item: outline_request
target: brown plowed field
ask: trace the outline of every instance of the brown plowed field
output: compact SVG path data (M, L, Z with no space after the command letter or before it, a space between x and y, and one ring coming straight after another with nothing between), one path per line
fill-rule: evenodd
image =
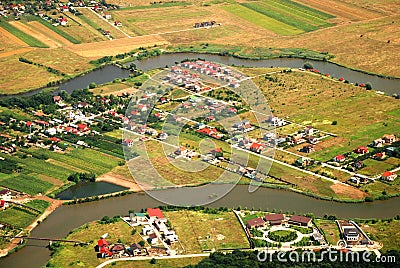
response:
M103 41L94 43L82 44L76 44L65 48L81 56L89 58L96 58L105 56L109 56L118 54L128 52L139 47L147 47L157 45L164 45L169 43L162 38L158 36L137 36L139 37L116 39L108 41Z
M37 30L42 33L54 40L57 41L63 45L64 45L68 46L74 44L62 36L53 31L40 23L41 22L33 21L31 22L29 22L30 26L36 30Z
M18 38L6 30L1 27L0 28L0 35L3 35L8 39L14 43L22 46L28 46L28 45Z
M29 26L18 21L14 21L9 23L13 25L13 26L25 33L35 38L51 48L54 48L62 46L60 44L41 33Z

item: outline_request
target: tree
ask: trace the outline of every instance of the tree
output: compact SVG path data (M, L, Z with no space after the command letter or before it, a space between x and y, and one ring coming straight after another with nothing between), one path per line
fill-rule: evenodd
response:
M308 62L304 63L304 68L307 69L314 69L314 67L312 63Z
M143 247L145 244L146 243L142 240L138 242L139 245Z
M368 81L365 85L366 90L371 90L372 88L372 84L369 82Z
M154 258L152 258L150 262L150 264L156 264L156 259Z
M89 89L93 89L96 88L97 84L96 86L96 83L92 82L89 84Z
M337 125L337 121L336 120L332 122L332 125Z

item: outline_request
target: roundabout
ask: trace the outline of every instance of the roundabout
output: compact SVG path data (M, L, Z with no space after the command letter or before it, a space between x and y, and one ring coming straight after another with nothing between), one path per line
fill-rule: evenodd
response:
M312 236L312 233L308 234L303 234L299 231L296 230L289 227L277 226L272 226L269 230L265 230L264 232L263 239L264 240L270 243L281 243L283 247L284 246L289 246L299 242L304 238L308 238ZM287 240L285 241L278 241L279 236L282 240Z

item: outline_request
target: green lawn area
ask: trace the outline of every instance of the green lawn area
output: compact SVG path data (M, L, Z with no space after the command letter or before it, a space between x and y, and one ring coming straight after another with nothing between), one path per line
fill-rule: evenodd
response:
M268 213L262 212L248 212L246 211L244 216L241 217L243 222L246 224L247 221L255 218L263 217Z
M325 238L329 244L333 245L337 245L337 243L340 239L340 233L337 225L335 222L335 221L320 219L315 219L314 222L318 227L324 231L325 237Z
M251 3L243 3L242 5L248 8L266 16L286 24L292 26L305 32L313 31L319 28L304 21L299 18L297 18L293 15L291 13L287 13L284 8L283 10L277 7L273 3L266 2L265 4Z
M370 158L363 161L365 165L365 167L358 171L361 175L362 174L369 176L373 176L382 174L384 171L393 169L398 165L394 165L391 163L395 163L391 160L389 162L389 159L384 161L376 160ZM391 158L394 160L397 158Z
M180 239L182 245L186 252L187 253L200 253L204 250L231 248L248 248L249 244L244 232L240 224L235 215L232 211L226 212L219 211L217 214L210 214L200 211L181 210L179 211L173 211L165 212L165 215L170 221Z
M295 27L269 17L262 14L246 7L238 4L232 4L234 5L222 6L221 8L229 12L250 22L261 27L282 35L293 35L303 33L304 31Z
M8 188L27 193L31 195L35 195L39 193L40 193L44 194L54 186L51 183L41 180L33 176L25 175L26 174L21 174L14 177L11 177L0 181L0 184Z
M371 240L376 241L383 243L382 251L385 252L389 250L398 250L400 247L400 220L392 220L391 222L383 221L380 220L374 223L370 221L366 223L359 224L363 231L367 233Z
M113 130L115 131L105 133L104 135L114 138L118 139L122 139L122 130L120 129L116 129L118 130Z
M45 48L49 47L45 45L45 44L29 35L26 34L10 24L8 22L4 21L0 21L0 26L15 36L20 39L27 44L34 47Z
M31 224L38 216L36 213L14 206L2 211L0 211L0 223L10 224L11 225L18 228L24 228ZM40 210L42 212L49 206L49 202L41 200L32 200L24 205Z

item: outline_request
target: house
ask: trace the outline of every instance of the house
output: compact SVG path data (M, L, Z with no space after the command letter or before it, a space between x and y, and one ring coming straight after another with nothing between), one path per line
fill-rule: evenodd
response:
M303 147L300 151L306 153L310 153L315 151L315 150L313 145L307 145Z
M90 128L85 124L78 124L78 126L77 126L79 130L79 131L84 132L90 131Z
M57 19L59 20L58 21L60 25L65 26L67 25L68 21L68 19L66 18L61 17Z
M118 21L116 21L115 20L114 25L118 27L122 26L122 22Z
M160 103L163 104L167 103L168 101L166 97L161 97L159 100Z
M215 157L221 157L223 156L223 152L221 148L215 148L209 152Z
M296 145L299 144L304 143L306 140L302 137L304 136L298 135L293 136L291 138L291 142Z
M237 113L237 109L232 107L229 107L228 110L229 113L236 114Z
M286 124L284 120L285 119L281 119L275 116L271 116L267 121L268 121L270 126L279 126L277 127L284 126Z
M398 148L394 147L387 147L389 148L385 148L385 153L386 151L387 155L391 156L395 156L399 150Z
M352 166L356 169L360 169L364 167L364 163L361 161L357 161L353 163Z
M369 150L367 146L361 146L357 147L354 151L355 153L360 154L365 154L369 152Z
M162 132L157 135L157 139L162 140L164 140L168 138L168 134L164 132Z
M311 226L311 221L312 219L308 217L302 216L294 215L289 219L288 223L293 225L302 226L304 227Z
M207 116L205 120L208 122L210 122L215 121L215 117L211 115L209 116Z
M266 214L264 218L265 221L270 225L281 225L285 218L283 214Z
M345 161L346 157L343 155L338 155L334 157L333 160L335 162L336 162L340 163Z
M174 150L174 154L180 156L186 155L188 152L187 148L183 146L180 146L175 152Z
M162 220L160 219L165 219L165 218L160 208L147 208L147 212L151 220L152 219L157 219Z
M4 209L8 207L8 203L4 200L0 199L0 210Z
M62 100L61 96L53 96L53 101L54 103L58 103Z
M393 135L385 134L382 138L385 142L386 143L392 143L396 141L396 139L395 135Z
M108 20L112 18L111 14L107 12L106 12L103 17Z
M384 172L381 176L381 179L388 181L393 181L397 178L397 174L394 174L396 173L389 171Z
M149 235L148 242L152 245L157 244L158 240L158 238L156 234L154 233L153 233Z
M382 152L377 153L372 157L377 160L382 160L386 158L386 154L384 151Z
M308 142L312 144L316 144L318 141L318 139L314 136L311 136L307 137Z
M153 232L154 231L153 227L149 225L145 225L142 230L142 234L144 235L148 235L148 234Z
M264 227L265 225L265 221L261 218L255 218L253 219L247 220L247 224L246 225L248 229L258 228L260 227Z
M313 135L314 131L314 128L311 126L306 126L304 130L304 133L309 136L312 135Z
M343 232L343 236L346 241L358 241L359 237L359 234L357 230L354 226L342 226Z
M10 200L12 195L11 191L7 189L4 189L0 191L0 199L6 200Z
M265 145L264 145L260 143L253 142L250 147L250 149L249 147L250 151L258 153L260 153L265 149Z
M61 141L62 140L56 137L53 137L49 139L51 141L55 143L57 143Z
M352 177L348 180L351 180L349 181L358 185L360 182L360 178L356 177Z
M123 145L130 147L132 147L134 143L134 141L130 139L126 139L123 141Z
M376 148L378 148L382 147L385 142L384 140L379 138L380 139L377 139L372 142L372 146Z
M130 254L134 256L138 256L142 255L142 254L145 249L143 249L143 248L140 244L136 243L134 244L132 244L129 249Z

